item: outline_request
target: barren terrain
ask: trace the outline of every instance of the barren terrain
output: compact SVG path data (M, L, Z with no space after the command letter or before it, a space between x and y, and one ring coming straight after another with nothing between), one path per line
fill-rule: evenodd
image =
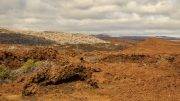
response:
M42 37L33 36L24 34L25 36L19 35L25 39L27 39L25 43L17 41L16 43L12 43L12 34L7 35L7 33L1 31L0 38L0 101L179 101L180 97L180 41L175 42L154 38L145 39L144 41L120 40L113 40L111 39L94 44L85 44L83 43L74 45L70 44L60 45L56 40L42 39ZM27 37L32 37L37 38L38 41L29 42ZM3 35L6 35L6 38L2 38Z

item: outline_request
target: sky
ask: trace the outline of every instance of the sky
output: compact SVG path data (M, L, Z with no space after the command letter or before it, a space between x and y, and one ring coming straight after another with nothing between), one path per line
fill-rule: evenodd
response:
M44 31L45 30L55 31L72 32L76 32L92 34L100 34L104 33L109 34L114 36L125 35L164 35L180 37L180 0L0 0L0 27L28 30Z

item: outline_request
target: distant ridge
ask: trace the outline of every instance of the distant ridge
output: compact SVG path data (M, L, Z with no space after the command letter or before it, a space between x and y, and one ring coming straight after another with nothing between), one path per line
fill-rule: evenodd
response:
M78 33L71 33L61 32L45 31L42 32L28 31L12 30L0 28L0 32L1 34L4 33L18 34L27 35L34 36L40 38L44 38L44 39L52 41L57 43L58 44L90 44L103 43L107 43L107 42L98 38L91 36Z
M101 39L108 38L122 39L133 40L142 41L148 38L157 38L169 40L180 40L180 37L176 37L166 36L145 36L147 35L141 36L134 36L136 35L132 36L134 35L126 36L112 36L108 34L99 34L95 35L91 35Z
M112 36L105 34L99 34L95 35L92 35L98 38L111 38Z

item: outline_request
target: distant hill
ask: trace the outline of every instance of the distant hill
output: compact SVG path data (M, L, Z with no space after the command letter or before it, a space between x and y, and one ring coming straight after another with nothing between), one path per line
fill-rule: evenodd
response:
M31 35L27 35L17 32L12 31L7 29L1 28L0 29L0 44L17 44L32 45L49 45L54 44L57 42L50 40L48 40L42 37L33 36Z
M120 39L125 40L123 39L128 40L142 41L148 38L158 38L168 40L180 40L180 37L176 37L162 36L118 36L114 37L110 35L106 34L99 34L95 35L92 36L94 36L101 39L106 39L111 38L116 39Z
M99 34L95 35L91 35L96 37L99 38L111 38L112 36L105 34Z
M142 41L148 38L156 38L168 40L180 40L180 38L176 37L160 36L120 36L122 37L117 37L123 39L136 40Z
M162 36L156 36L156 38L164 39L169 40L180 40L180 37L174 37Z
M37 39L36 41L42 40L42 39L54 42L58 44L89 44L104 43L108 43L105 41L95 37L82 34L76 33L57 32L49 31L40 32L28 31L11 30L1 28L0 31L0 35L1 39L3 39L3 37L6 37L6 40L2 41L4 40L1 40L1 43L5 42L5 41L9 43L10 41L14 41L12 42L17 43L24 42L25 38L27 41L29 36L30 39L33 39L32 36L33 38L34 36L34 40L30 40L33 42L36 38ZM12 37L10 39L12 40L8 40L7 41L8 37ZM16 37L18 36L21 37L21 38ZM16 39L15 41L13 38L13 37ZM24 40L23 38L24 36Z

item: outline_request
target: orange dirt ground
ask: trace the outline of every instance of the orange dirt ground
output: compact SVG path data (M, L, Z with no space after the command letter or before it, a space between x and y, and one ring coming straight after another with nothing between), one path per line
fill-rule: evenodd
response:
M4 44L0 45L1 48L0 53L0 63L6 65L10 70L15 70L19 67L25 62L29 59L33 59L39 61L48 61L52 64L43 66L38 69L18 77L14 80L4 83L0 84L0 101L179 101L180 99L180 42L174 42L152 38L151 38L139 43L123 51L79 51L74 50L59 48L58 46L50 47L46 47L14 45L6 45ZM17 47L12 49L12 46Z

